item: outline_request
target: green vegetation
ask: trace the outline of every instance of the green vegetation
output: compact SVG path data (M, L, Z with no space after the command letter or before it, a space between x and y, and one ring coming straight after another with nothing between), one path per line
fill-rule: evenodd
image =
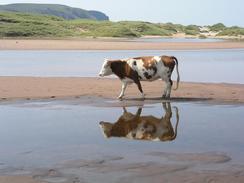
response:
M31 13L49 15L61 17L65 19L78 19L80 18L85 19L104 20L109 20L108 16L101 12L92 10L90 11L78 8L73 8L68 6L56 4L41 4L23 3L16 3L18 4L0 5L0 11L18 12L27 13Z
M208 37L204 36L206 35L200 34L198 38L201 39L206 39Z
M239 36L244 35L244 28L238 27L239 26L234 26L232 27L226 28L222 30L222 31L217 34L219 36Z
M200 31L199 26L195 25L189 25L185 27L184 28L184 32L188 35L198 35Z
M156 35L167 36L171 35L176 32L176 28L171 28L166 24L155 24L147 22L133 21L124 21L118 22L104 21L100 21L84 19L66 20L60 17L43 15L20 13L4 12L0 12L0 36L3 37L89 37L87 36L96 37L139 37L145 35Z
M218 23L216 24L215 24L211 26L209 26L210 31L218 32L217 36L239 36L244 35L244 28L242 28L237 26L227 27L223 24L222 23Z
M218 32L223 30L227 27L225 25L221 23L216 23L218 24L215 24L211 26L209 26L210 31Z
M43 37L47 37L54 36L58 37L63 36L72 36L74 35L72 30L64 27L60 24L65 21L61 18L52 16L44 16L27 14L19 13L12 13L6 12L4 13L0 13L0 36L3 37L36 37L34 36Z
M88 19L76 19L68 20L60 17L36 14L17 13L9 12L0 12L0 37L32 37L53 38L76 37L139 37L149 35L170 36L176 33L184 33L188 35L193 35L202 38L206 38L200 34L200 27L196 25L190 25L186 26L178 24L168 23L154 23L138 21L122 21L118 22L104 21L100 21ZM222 24L216 24L212 26L209 26L209 29L214 30L218 30L220 36L224 35L228 35L235 36L244 35L244 28L236 27L226 27Z

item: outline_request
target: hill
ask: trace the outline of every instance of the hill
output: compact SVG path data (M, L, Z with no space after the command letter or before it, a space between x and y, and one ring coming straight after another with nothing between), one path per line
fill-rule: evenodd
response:
M103 20L109 20L109 17L103 13L98 11L92 10L91 11L78 8L73 8L68 6L56 4L40 4L22 3L18 3L16 4L0 5L0 11L20 12L25 13L32 13L48 15L52 15L64 18L65 19L84 19Z
M190 36L203 38L210 37L224 37L228 36L234 38L243 38L244 34L244 28L233 26L235 27L227 27L221 23L210 26L205 26L203 27L195 25L188 25L186 26L178 24L168 23L154 23L139 21L124 21L114 22L106 20L104 21L99 21L91 19L74 19L68 20L60 17L54 16L36 14L7 12L0 12L0 37L36 37L49 38L92 37L130 37L153 36L172 36L177 34L181 34L184 36Z

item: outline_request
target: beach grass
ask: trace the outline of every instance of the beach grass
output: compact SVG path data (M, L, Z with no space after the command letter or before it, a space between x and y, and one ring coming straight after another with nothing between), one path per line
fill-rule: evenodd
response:
M44 15L36 14L18 13L12 12L0 12L0 37L28 37L33 38L37 37L46 38L78 37L94 37L92 38L101 37L138 37L150 35L151 36L171 36L177 33L184 33L187 35L200 36L200 27L196 25L190 25L186 26L178 24L168 23L154 23L139 21L124 21L114 22L106 20L107 21L101 21L86 19L81 19L67 20L59 17L53 16ZM218 31L218 35L228 35L233 36L244 35L244 28L238 27L237 26L231 27L227 27L220 23L208 27L212 31Z

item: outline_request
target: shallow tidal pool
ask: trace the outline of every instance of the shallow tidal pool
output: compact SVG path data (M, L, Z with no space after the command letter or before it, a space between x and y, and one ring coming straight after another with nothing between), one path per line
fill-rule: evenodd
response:
M244 125L243 121L244 115L244 106L240 105L236 106L232 105L215 105L199 102L178 102L149 104L145 104L141 106L125 107L100 107L88 105L81 102L77 98L76 102L65 100L17 102L0 105L0 114L1 118L0 123L0 163L8 167L39 167L52 165L68 159L93 158L103 155L110 156L110 155L134 157L133 161L140 158L143 154L154 152L185 152L189 153L202 152L222 152L230 156L233 162L244 163L243 153L244 151Z
M9 101L1 103L0 108L0 176L6 176L27 175L38 181L54 183L86 182L97 183L103 182L110 183L123 183L162 182L179 182L183 179L187 182L225 181L230 182L243 182L244 176L244 140L243 105L226 105L210 104L206 102L171 102L147 101L143 102L133 101L127 101L119 102L96 98L93 103L83 98L78 99L52 100ZM130 104L134 105L129 107L118 107Z

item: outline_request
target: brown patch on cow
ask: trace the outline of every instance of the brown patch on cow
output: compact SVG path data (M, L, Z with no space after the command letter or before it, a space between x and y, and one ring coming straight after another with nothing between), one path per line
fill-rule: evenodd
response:
M112 61L108 61L109 64L111 69L112 69L112 72L116 75L121 79L127 78L126 77L131 79L135 79L135 77L139 77L138 76L137 72L133 70L127 62L122 60L114 60Z
M140 82L139 76L137 72L138 71L133 70L127 62L122 60L112 60L114 61L109 61L110 67L113 73L119 77L121 79L129 78L133 80L137 85L141 93L143 93L143 91Z
M165 67L168 67L171 71L172 72L174 68L175 64L175 62L174 57L168 56L161 56L161 59Z

